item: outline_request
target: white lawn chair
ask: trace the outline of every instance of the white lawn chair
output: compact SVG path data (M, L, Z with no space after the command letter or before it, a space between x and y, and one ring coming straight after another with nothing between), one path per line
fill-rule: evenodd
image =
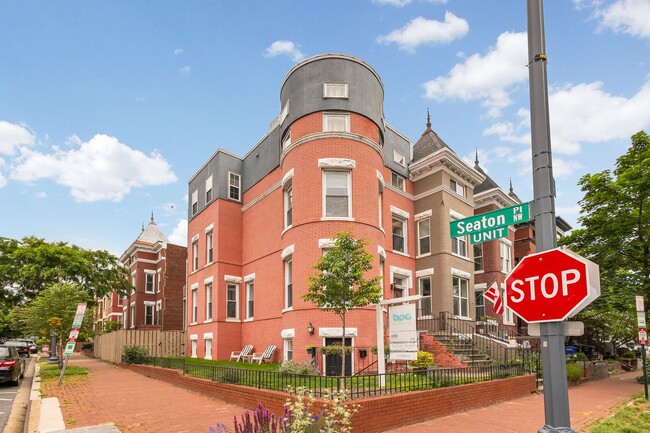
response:
M250 355L250 353L253 349L253 345L247 345L240 351L233 351L231 352L230 361L235 361L237 362L247 360Z
M276 346L274 345L269 345L265 351L261 354L253 353L250 360L251 363L257 362L259 364L266 361L271 359L273 355L276 348Z

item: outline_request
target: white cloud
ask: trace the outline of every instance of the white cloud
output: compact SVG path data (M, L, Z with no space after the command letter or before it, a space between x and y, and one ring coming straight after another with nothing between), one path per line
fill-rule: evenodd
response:
M37 192L35 195L36 198L41 199L47 198L47 193L43 191L39 191L41 192Z
M176 204L172 202L168 202L163 205L163 210L166 215L172 215L177 213L178 211L177 206Z
M579 162L577 161L571 161L560 158L554 155L553 158L553 176L557 179L561 179L569 177L576 174L581 169L585 167Z
M551 90L549 98L550 122L551 126L553 151L566 154L575 154L579 152L581 143L591 143L604 142L615 139L624 139L650 125L650 81L647 81L636 94L629 98L613 95L604 91L602 82L584 83Z
M439 77L424 84L425 90L425 97L440 101L457 98L465 101L476 100L482 100L482 104L492 109L491 117L499 114L499 110L511 104L508 92L515 85L526 82L528 78L527 60L527 37L525 32L514 33L506 32L498 36L496 45L485 55L475 54L469 57L462 63L456 64L446 77Z
M35 137L25 126L11 123L6 121L0 120L0 154L13 155L17 147L19 146L32 145L35 141Z
M5 176L1 173L0 174L0 188L2 188L7 185L7 180Z
M650 38L650 26L648 26L648 20L650 17L650 0L618 0L603 9L596 9L596 16L601 19L601 25L618 33L624 33L644 38Z
M564 207L560 206L556 206L555 211L557 216L558 215L563 215L561 216L570 215L577 215L579 214L581 210L580 206L575 205L577 206Z
M469 31L469 25L466 20L458 17L450 12L446 12L444 22L429 20L423 17L418 17L410 21L407 25L400 29L394 30L387 35L378 37L377 42L386 44L393 43L398 44L400 50L414 52L417 47L424 44L439 44L448 43L456 39L464 37Z
M270 58L275 57L281 55L287 55L291 57L293 61L298 62L304 58L304 54L300 50L297 45L293 42L284 40L279 40L272 43L265 51L265 56Z
M117 138L99 134L87 141L66 151L54 146L52 154L36 152L24 147L20 148L20 156L16 158L11 168L10 178L24 182L32 182L42 179L51 179L60 184L70 188L72 196L79 202L90 202L106 200L118 202L134 188L167 184L175 182L177 178L170 165L159 153L155 152L148 156L119 142Z
M179 72L182 74L189 74L191 71L191 67L187 65L179 69Z
M184 51L184 50L180 48L176 48L178 49L174 49L173 53L175 54L173 55L179 55L185 52Z
M185 219L181 219L174 228L171 233L168 237L169 242L174 244L183 246L187 246L187 233L188 221Z

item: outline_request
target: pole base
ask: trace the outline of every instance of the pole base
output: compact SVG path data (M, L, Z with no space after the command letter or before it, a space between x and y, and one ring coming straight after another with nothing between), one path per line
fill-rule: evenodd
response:
M52 358L48 358L48 364L58 364L58 358L56 357Z
M547 425L546 425L539 430L538 429L538 433L578 433L578 432L569 427L554 427Z

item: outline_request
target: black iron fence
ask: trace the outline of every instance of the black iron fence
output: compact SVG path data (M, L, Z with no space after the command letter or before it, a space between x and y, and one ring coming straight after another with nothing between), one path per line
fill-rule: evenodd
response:
M182 370L184 375L219 382L270 390L285 391L291 388L303 387L310 390L315 397L322 397L327 391L346 389L350 399L393 394L419 390L433 389L531 374L534 367L530 359L514 360L508 364L503 364L461 368L434 368L405 372L397 372L382 374L368 374L349 377L329 376L315 376L291 374L274 371L267 371L191 363L182 358L148 358L142 360L144 365Z

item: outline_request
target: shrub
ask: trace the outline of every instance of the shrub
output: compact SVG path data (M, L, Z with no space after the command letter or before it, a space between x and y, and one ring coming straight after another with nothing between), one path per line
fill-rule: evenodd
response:
M313 362L310 360L304 361L300 363L296 363L291 360L287 360L283 362L279 368L280 373L307 375L315 376L320 374Z
M576 382L580 380L583 376L583 372L584 372L583 368L580 364L570 363L566 365L567 379L568 381L572 382Z
M140 346L133 345L131 346L125 346L123 350L124 356L123 355L124 362L131 364L143 364L149 355L149 351L145 348Z
M432 354L428 352L421 350L417 352L417 360L410 361L410 365L415 369L421 370L426 369L434 364L434 358Z
M637 357L636 353L632 351L627 351L623 353L622 353L620 357L622 359L636 359Z

